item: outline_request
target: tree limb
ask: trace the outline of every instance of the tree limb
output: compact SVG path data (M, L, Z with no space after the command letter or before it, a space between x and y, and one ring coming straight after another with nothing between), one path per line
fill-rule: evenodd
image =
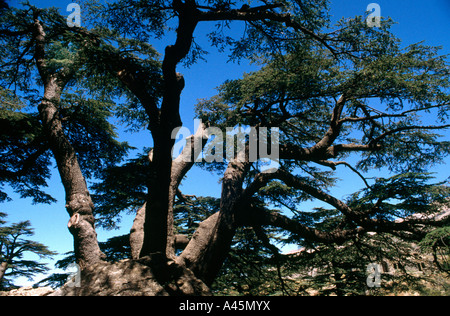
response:
M206 12L198 11L198 21L221 21L225 20L256 21L262 21L267 20L284 23L287 27L291 27L295 30L300 31L306 35L316 40L326 47L334 56L338 56L336 52L328 43L325 37L318 35L296 22L290 13L279 13L267 10L268 6L261 6L259 7L227 10L211 11ZM271 8L282 7L277 5Z
M409 130L425 130L442 129L449 128L450 126L450 125L441 125L439 126L406 126L393 129L386 132L382 134L370 141L369 145L374 144L376 144L380 141L388 136L389 136L396 133Z
M280 159L287 159L303 161L313 161L313 162L335 158L341 153L349 152L372 151L380 150L382 146L378 144L371 144L367 145L359 144L339 144L328 147L325 151L317 152L314 151L310 148L303 148L298 146L292 145L280 145Z
M310 149L313 153L323 151L330 147L340 134L342 123L340 119L346 100L346 96L343 94L336 102L331 118L330 127L323 138L318 142Z
M266 184L271 180L276 179L283 181L287 185L294 188L301 190L306 193L320 200L333 206L340 211L346 216L350 219L356 219L362 215L351 209L347 204L340 200L328 194L323 191L308 184L304 182L297 177L284 170L280 169L275 172L267 174L265 173L261 173L256 176L253 182L243 193L243 197L248 198L252 195L257 192L258 189Z
M346 166L359 176L363 181L367 188L369 188L370 187L363 175L355 168L348 163L344 161L340 161L336 162L326 160L322 160L320 161L316 161L316 163L332 168L334 170L336 170L336 166L340 165L344 165Z
M287 217L277 212L269 211L263 208L251 206L245 210L245 214L240 217L239 225L240 224L244 226L263 225L278 227L289 231L309 241L327 243L336 243L340 244L350 239L354 238L359 234L363 234L366 230L360 226L353 229L335 229L329 232L320 231L320 230L309 227Z

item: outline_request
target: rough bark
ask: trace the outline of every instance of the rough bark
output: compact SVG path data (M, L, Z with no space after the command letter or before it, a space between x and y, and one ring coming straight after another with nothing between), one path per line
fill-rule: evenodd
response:
M39 111L44 129L57 164L59 172L66 194L66 209L70 216L68 227L74 238L74 249L78 264L82 267L98 262L103 256L98 245L94 221L93 210L94 206L89 193L86 182L79 165L75 150L66 137L63 130L62 123L59 117L58 111L56 106L59 102L62 89L55 80L55 78L45 85L44 97L39 107Z
M291 16L266 11L279 6L262 6L248 9L207 12L200 11L195 2L191 0L182 1L176 0L171 4L179 20L175 44L166 47L162 68L164 84L163 98L159 115L158 124L152 124L150 128L154 142L152 166L154 170L149 180L149 190L144 217L142 211L138 212L131 238L135 249L139 249L140 239L144 238L139 257L158 253L171 259L174 255L173 248L175 241L173 230L173 217L172 210L179 179L175 173L181 170L178 174L182 174L183 167L179 168L171 161L171 150L174 144L171 134L173 129L181 125L181 121L179 113L180 95L184 85L184 79L176 70L176 66L188 53L192 43L193 33L199 21L239 20L250 21L270 19L284 23L289 27L293 27L323 42L321 38L316 36L300 25L294 23ZM222 195L220 212L202 223L178 261L185 263L193 270L196 275L210 284L223 263L235 231L235 212L242 189L242 183L248 164L233 162L229 167L223 179ZM139 232L142 219L144 235ZM133 256L137 256L137 250L133 250Z
M203 124L198 129L196 133L188 138L186 145L179 157L172 161L170 185L169 190L169 199L167 221L167 243L166 254L168 258L175 258L175 249L184 249L188 242L187 237L179 235L174 235L173 212L174 201L180 184L183 178L192 167L196 160L200 151L206 143L204 139L206 128ZM143 243L144 237L144 228L146 204L137 211L130 234L130 242L132 254L132 258L137 259L139 258ZM149 159L152 164L153 161L153 150L149 154Z
M36 15L33 34L36 42L35 55L38 70L44 83L44 95L38 107L43 129L57 164L62 183L64 187L66 196L66 209L70 216L68 227L74 238L74 249L78 264L83 267L93 264L101 260L104 256L99 247L95 230L92 201L74 149L64 132L58 109L62 91L75 70L64 68L56 73L50 73L47 66L45 46L46 46L46 36L43 27Z
M152 136L154 141L153 162L154 173L149 182L149 188L144 227L144 239L140 257L155 253L166 256L168 235L170 231L168 223L170 202L172 196L170 188L171 184L172 158L172 149L175 141L171 138L173 129L182 125L179 111L181 91L184 87L184 79L182 75L176 72L176 65L189 53L195 28L197 24L195 2L191 1L184 3L180 1L174 1L175 8L178 12L179 23L175 45L167 45L162 66L164 88L160 114L160 123L158 129L152 129Z
M206 220L202 222L184 251L180 256L178 260L191 270L208 285L212 284L224 262L228 253L235 233L236 225L236 211L240 206L243 181L249 167L249 163L237 159L229 163L222 182L222 190L220 207L220 211L211 216Z
M180 256L177 258L177 262L190 268L197 276L202 277L205 273L207 262L201 263L206 257L209 245L216 243L219 237L219 222L220 212L217 212L209 217L200 224L187 246Z
M130 242L131 254L133 259L139 259L141 251L144 238L144 229L145 215L146 203L137 211L130 233Z
M0 263L0 282L1 282L3 278L8 267L8 263L7 261Z
M51 296L161 296L178 295L203 296L211 295L209 288L190 271L184 267L179 265L172 261L164 262L157 258L144 257L139 260L124 260L114 263L101 262L88 267L81 272L80 284L69 283L54 292Z
M195 134L188 138L186 145L182 152L172 163L169 194L168 217L167 223L168 229L168 233L167 242L168 240L167 254L168 258L175 258L175 249L180 245L182 237L178 235L178 242L176 241L177 237L174 233L173 210L176 195L180 184L183 178L192 167L197 159L201 149L202 149L206 143L203 138L206 136L206 127L201 124Z

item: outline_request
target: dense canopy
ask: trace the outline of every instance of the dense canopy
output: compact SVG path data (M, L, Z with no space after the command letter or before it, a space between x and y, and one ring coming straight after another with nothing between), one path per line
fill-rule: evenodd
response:
M83 26L72 28L56 9L40 9L28 3L0 11L0 200L9 198L2 188L7 185L24 198L31 197L34 203L54 203L54 198L45 191L55 161L65 191L68 226L74 240L74 255L78 265L90 273L104 274L120 267L110 262L128 257L126 264L150 266L159 285L170 294L209 294L212 287L217 293L263 294L263 282L255 276L269 275L278 280L267 293L298 294L306 284L292 281L292 275L308 269L314 262L335 286L337 294L364 294L365 266L375 260L408 261L412 250L421 241L441 270L447 268L437 256L436 236L448 238L449 183L434 183L430 171L449 156L450 142L441 135L449 127L450 71L448 56L422 42L405 47L391 31L393 20L384 17L376 28L363 15L331 24L327 0L273 1L116 0L83 2ZM232 62L252 62L256 70L223 83L214 97L198 101L195 114L202 123L178 156L173 158L174 132L183 125L180 103L186 84L178 66L195 64L214 49ZM127 245L120 248L130 254L115 256L97 241L97 226L115 227L120 213L137 212ZM179 187L195 164L220 176L221 196L217 198L183 194ZM131 157L132 147L118 138L117 129L125 124L131 132L150 133L152 141L138 157ZM347 168L361 179L362 189L342 198L332 195L341 168ZM227 128L236 127L260 132L241 138L242 146L226 135ZM294 256L282 256L278 243L292 243L303 249ZM196 160L201 149L226 161ZM195 33L202 26L210 47L201 47ZM258 137L257 160L250 151L252 136ZM309 200L320 202L312 211L303 206ZM322 278L312 278L313 285L326 289ZM276 160L276 168L267 170L267 157ZM158 53L154 44L164 42L167 47ZM83 294L89 293L90 283L83 284ZM383 171L382 176L370 177L372 171ZM224 149L236 148L232 156ZM238 276L246 276L240 285Z

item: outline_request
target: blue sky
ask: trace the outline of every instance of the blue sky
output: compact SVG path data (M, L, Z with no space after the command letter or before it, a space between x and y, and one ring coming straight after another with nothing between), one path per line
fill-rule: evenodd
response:
M430 0L426 1L412 0L408 1L400 0L336 0L331 2L333 20L364 14L369 3L375 2L380 5L382 16L388 16L399 23L393 27L393 31L403 42L405 46L414 43L425 40L426 44L437 46L443 46L442 54L450 54L450 0ZM20 200L14 195L14 201L0 205L0 211L8 213L8 221L15 222L26 220L30 220L36 232L34 239L45 244L52 250L62 254L73 249L72 238L67 229L67 222L69 218L64 207L64 193L59 177L55 169L48 192L57 199L58 203L51 205L31 205L31 200ZM216 93L215 88L227 79L239 78L243 73L253 70L251 65L226 63L226 57L212 49L205 62L201 61L187 69L180 67L179 71L185 75L186 87L182 94L182 116L185 126L193 131L194 106L199 98L209 98ZM182 186L183 192L187 194L208 195L220 196L220 185L216 176L194 169L188 175L188 179ZM339 171L339 176L344 179L333 192L339 197L352 193L356 189L362 186L361 180L343 167ZM127 140L134 146L140 148L150 145L151 137L146 131L142 133L133 135L120 131L121 140ZM131 227L133 216L124 216L122 223L122 229L118 231L109 231L97 230L100 242L110 237L127 233ZM39 0L30 0L31 3L39 7L55 6L62 8L62 13L66 15L65 8L73 1ZM439 179L447 178L450 174L446 165L433 169L438 175ZM200 24L195 34L199 41L207 28L208 24ZM171 44L171 40L157 43L156 48L162 53L164 45ZM14 5L20 1L9 0L10 5ZM446 132L446 138L450 139L450 133ZM60 259L61 255L55 258Z

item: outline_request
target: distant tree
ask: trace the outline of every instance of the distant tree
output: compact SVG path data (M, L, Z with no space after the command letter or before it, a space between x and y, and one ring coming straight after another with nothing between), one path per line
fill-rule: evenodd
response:
M0 288L3 289L12 286L12 280L18 277L26 277L31 280L36 274L45 272L49 270L46 264L33 260L25 260L23 255L30 253L38 255L40 259L50 258L57 253L49 250L48 247L38 242L33 241L27 238L35 235L29 221L24 221L7 226L5 221L0 221ZM5 217L5 214L0 213L0 218Z
M434 262L440 270L450 274L450 226L440 228L436 229L430 232L420 243L421 247L432 252Z

